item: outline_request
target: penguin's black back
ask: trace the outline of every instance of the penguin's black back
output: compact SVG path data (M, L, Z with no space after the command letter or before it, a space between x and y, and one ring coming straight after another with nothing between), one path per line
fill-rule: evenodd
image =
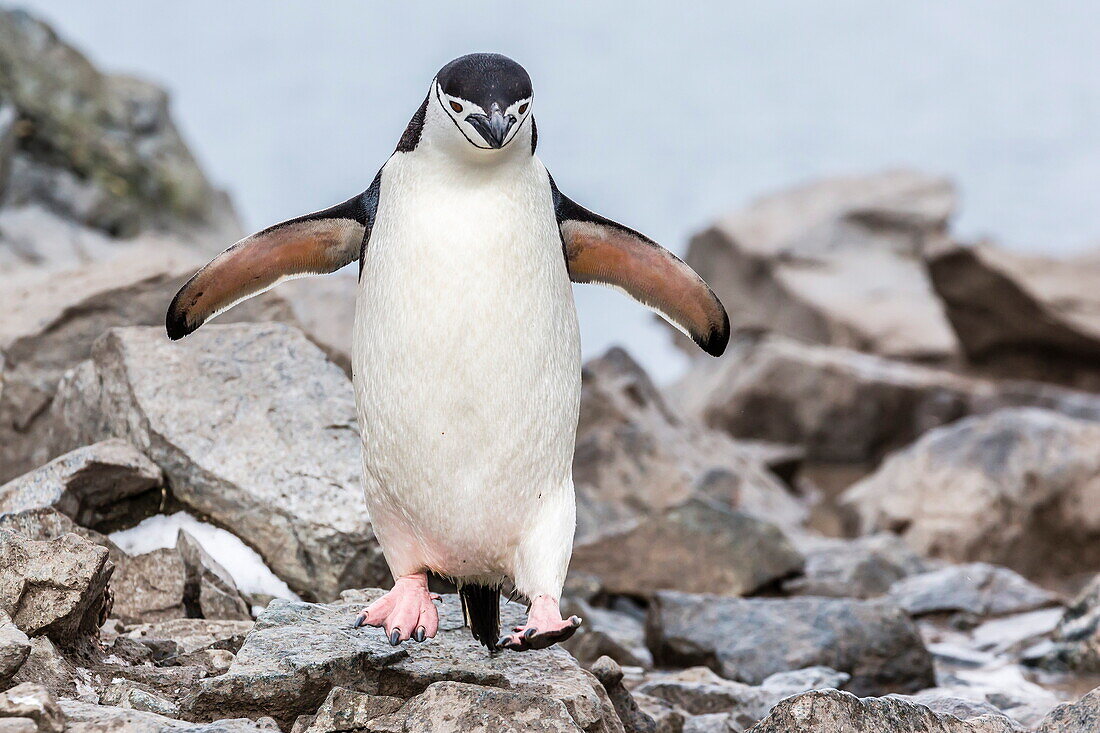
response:
M496 645L500 631L499 588L494 586L468 584L462 586L459 591L465 620L474 638L492 652L496 650Z

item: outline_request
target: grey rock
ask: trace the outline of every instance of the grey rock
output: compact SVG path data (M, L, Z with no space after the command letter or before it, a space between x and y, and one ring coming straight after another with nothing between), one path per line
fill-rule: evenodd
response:
M187 575L187 570L179 552L173 548L163 548L128 558L121 564L111 584L115 598L113 616L129 624L151 623L186 616L185 598Z
M66 733L97 733L109 731L125 731L129 733L163 733L167 731L185 731L189 733L253 733L259 731L279 731L278 725L269 718L261 717L255 720L243 718L233 719L222 719L205 724L173 719L156 713L115 706L96 704L68 699L59 701L66 720Z
M718 713L732 713L740 723L751 725L765 715L778 698L759 687L721 678L706 668L691 668L682 671L654 676L634 689L635 693L662 699L690 715L702 715Z
M377 629L352 629L354 616L363 605L380 596L381 590L344 596L357 602L346 605L323 605L275 599L260 616L226 674L200 681L196 690L183 701L182 708L190 716L207 721L218 715L270 715L287 727L299 716L315 712L335 685L366 694L409 698L419 694L434 682L452 680L489 687L503 687L529 701L542 699L548 709L562 703L576 726L586 731L622 729L600 684L586 674L564 650L555 648L532 652L487 655L464 627L457 596L445 596L440 611L441 629L435 640L393 648ZM519 624L523 610L514 605L502 605L502 626ZM408 708L409 719L420 720Z
M0 687L4 686L18 670L24 662L29 654L31 648L30 641L26 634L15 625L6 613L0 610Z
M949 715L937 714L925 706L911 703L894 697L861 699L850 693L834 690L808 692L782 701L760 722L751 729L751 733L790 733L795 730L804 733L923 733L931 731L938 733L1016 733L1019 729L1008 719L1003 716L988 715L964 721Z
M50 507L40 507L16 512L0 513L0 529L16 532L32 540L43 541L53 540L67 534L75 534L92 543L108 549L111 560L117 564L126 554L105 535L78 525L67 516Z
M3 95L0 95L0 203L3 202L12 164L12 157L15 145L17 113L13 105L6 101Z
M634 693L633 697L641 712L654 721L656 733L681 733L685 723L691 716L665 700L640 693Z
M22 683L4 692L0 692L0 721L7 719L28 719L32 721L35 730L41 733L61 733L65 728L65 721L57 702L45 687L29 683Z
M590 671L604 688L626 733L655 733L657 726L655 720L641 710L623 683L624 673L619 664L609 657L604 656L596 660L592 665Z
M983 700L967 699L946 694L936 689L932 689L912 695L894 695L888 696L927 707L934 713L951 716L966 721L987 716L994 718L1006 717L1002 711L990 703ZM1024 727L1009 718L1008 722L1013 728L1023 733Z
M21 717L14 717L12 718L0 718L0 733L37 733L38 727L33 719Z
M342 273L331 276L295 279L279 285L278 294L285 301L297 323L310 338L350 377L351 373L351 341L354 330L355 304L359 285L358 277L352 273Z
M61 643L69 643L94 633L105 619L110 607L110 600L106 590L113 569L107 550L70 533L48 542L30 540L10 530L0 530L0 611L7 613L21 630L32 636L44 634Z
M593 607L583 601L567 600L563 606L563 614L580 616L584 622L574 635L562 645L584 666L588 666L600 658L606 656L621 665L648 668L653 666L652 656L645 644L645 632L643 620L630 614L610 609Z
M275 573L303 597L326 598L363 579L385 582L390 576L370 526L361 491L360 441L351 385L344 374L296 329L278 324L210 326L181 342L169 342L159 328L112 329L94 344L93 358L69 374L61 384L53 409L61 431L80 443L113 435L129 439L166 471L175 498L201 515L208 516L256 549Z
M760 685L761 689L775 697L776 701L803 692L814 690L834 688L838 689L844 686L852 677L848 674L823 666L814 666L801 669L776 673L763 680Z
M925 571L928 564L915 553L897 536L888 532L849 540L835 539L816 542L814 548L805 550L805 564L801 575L784 582L782 587L785 592L794 595L859 598L864 599L880 596L886 593L895 582L907 576Z
M240 647L245 637L255 624L250 621L193 619L181 618L134 627L125 633L128 638L152 645L159 641L169 641L173 643L180 654L189 654L208 649L225 649L235 653Z
M912 615L951 612L964 612L979 616L996 616L1024 612L1056 604L1058 600L1056 595L1033 584L1012 570L984 563L972 563L964 565L950 566L907 577L897 581L890 589L889 598Z
M1100 566L1100 525L1079 509L1100 501L1100 454L1094 449L1100 439L1100 424L1073 419L1045 410L1021 408L998 411L987 416L969 418L930 432L911 446L887 459L875 473L848 489L842 500L858 512L863 531L895 530L920 554L962 562L980 560L1007 566L1034 578Z
M1097 575L1080 591L1070 604L1054 630L1052 637L1053 645L1036 661L1040 666L1057 670L1067 670L1083 673L1100 673L1100 575Z
M178 533L176 547L186 568L185 604L188 608L188 615L206 619L251 620L248 605L238 590L231 575L208 554L193 536L181 529Z
M127 507L127 501L151 491L158 493L163 481L159 467L125 441L112 439L74 450L25 475L0 486L0 513L24 511L40 507L51 507L70 517L79 524L94 527L117 521L133 514Z
M814 343L829 344L905 359L946 360L958 352L957 342L924 270L923 253L946 240L947 223L955 206L955 193L949 180L909 171L888 171L864 176L826 179L764 197L692 238L684 259L710 284L725 305L735 330L766 330Z
M300 717L295 723L292 733L332 733L362 729L370 729L372 721L395 712L407 702L403 698L367 694L340 687L334 687L314 715Z
M654 596L647 620L647 641L658 665L707 665L728 679L756 685L774 673L821 665L852 675L847 687L858 694L880 694L886 692L914 692L934 684L931 658L910 618L898 607L887 602L807 597L784 599L743 599L662 591Z
M92 684L92 676L88 670L78 667L60 651L48 637L42 636L31 639L31 652L12 680L16 684L32 684L44 686L53 696L94 700L96 696Z
M90 356L92 343L112 326L157 325L162 332L166 303L203 261L193 252L157 239L120 249L113 259L91 263L74 270L15 275L0 281L0 308L6 315L0 322L0 380L6 385L0 392L0 480L5 481L32 470L66 450L82 446L79 442L58 447L49 440L51 427L49 408L62 374ZM291 320L291 314L279 297L269 293L251 300L221 316L228 321Z
M1100 688L1096 688L1076 702L1060 705L1053 710L1040 724L1035 733L1088 733L1093 731L1100 730Z
M635 596L647 596L662 589L735 595L745 595L802 569L802 557L778 527L741 512L732 511L722 504L702 498L693 498L679 506L670 508L647 518L629 520L619 527L605 527L598 538L576 544L571 562L573 569L597 576L605 592Z

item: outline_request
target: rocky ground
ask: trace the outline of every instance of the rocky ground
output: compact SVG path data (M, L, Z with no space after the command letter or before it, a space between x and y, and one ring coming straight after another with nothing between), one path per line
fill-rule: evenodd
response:
M172 126L164 93L144 82L103 74L43 25L21 13L0 11L0 488L0 731L634 731L1096 732L1100 726L1100 549L1100 257L1053 262L954 240L949 227L956 194L947 180L905 171L818 182L763 199L695 236L686 255L726 302L737 334L722 360L700 358L680 383L661 391L626 352L616 349L586 364L574 471L579 501L576 543L564 604L586 623L564 648L490 656L463 630L459 602L444 584L439 638L393 649L377 631L351 629L354 613L390 582L360 495L358 435L347 358L354 278L300 281L242 305L182 343L168 343L162 325L165 304L191 271L238 231L228 199L209 184ZM239 537L289 589L277 597L245 586L186 530L151 551L123 551L119 532L181 511ZM521 618L522 605L501 602L505 623Z

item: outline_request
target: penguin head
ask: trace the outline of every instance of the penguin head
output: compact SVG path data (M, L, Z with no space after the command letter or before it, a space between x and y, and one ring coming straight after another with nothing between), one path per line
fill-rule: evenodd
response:
M428 115L429 122L434 117L439 128L433 133L447 136L466 145L486 151L497 151L507 148L519 135L530 115L533 95L531 79L523 67L508 57L493 53L478 53L459 57L446 65L437 73L429 97L429 105L434 105L436 114Z

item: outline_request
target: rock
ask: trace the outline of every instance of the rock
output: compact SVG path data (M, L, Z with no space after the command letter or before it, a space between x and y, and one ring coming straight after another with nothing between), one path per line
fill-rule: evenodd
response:
M90 356L92 343L111 326L156 325L162 333L166 303L204 261L194 253L155 239L122 249L111 259L82 266L75 271L22 274L5 281L0 289L0 310L6 314L0 322L0 380L6 385L0 392L0 482L32 470L60 453L47 439L51 427L48 410L62 374ZM279 297L269 293L238 306L222 316L223 321L286 320L293 318Z
M376 629L353 629L351 621L361 607L383 593L375 590L345 595L348 604L322 605L275 599L257 620L254 630L247 636L228 673L201 681L180 707L194 719L209 720L218 715L270 715L287 727L299 716L313 714L336 685L358 692L408 699L425 691L432 683L452 680L485 687L507 687L508 693L548 711L562 704L576 727L588 731L621 729L602 688L563 650L556 648L532 652L487 655L464 629L458 596L446 595L440 608L441 631L432 642L392 647ZM523 610L515 605L502 604L502 626L519 623ZM476 690L458 690L452 703L456 711L467 709L466 693L478 700L482 693ZM408 720L419 720L419 704L402 708ZM484 704L489 707L512 697L498 698L484 693ZM410 723L408 730L424 729Z
M564 614L580 616L584 622L574 635L562 645L585 667L605 656L621 665L648 668L653 666L652 656L645 644L645 632L643 620L630 614L610 609L594 607L583 601L569 599L563 609Z
M95 701L96 695L92 685L92 677L88 670L78 667L61 653L48 637L42 636L31 639L31 650L26 660L11 681L16 684L24 684L28 683L44 686L53 696L84 699Z
M1100 375L1095 362L1100 352L1100 262L1087 256L1062 260L1017 254L989 245L947 247L937 251L928 258L928 272L967 357L981 369L1000 376L1026 377L1072 384L1094 390L1100 385Z
M858 694L878 694L886 692L913 692L933 685L932 661L912 622L901 609L887 602L807 597L786 599L766 598L744 599L661 591L654 596L647 620L647 641L658 665L686 666L707 665L724 677L749 684L758 684L774 673L821 665L852 675L847 688Z
M12 104L8 103L0 94L0 203L4 198L5 190L8 182L15 145L17 112Z
M966 721L985 716L989 716L993 718L1006 717L1002 711L988 702L961 698L952 696L935 689L911 695L890 695L889 697L924 706L928 708L934 713L951 716ZM1024 729L1009 718L1009 723L1015 726L1011 730L1018 730L1023 733Z
M188 615L208 619L251 620L248 605L238 590L231 575L208 554L193 536L181 529L178 534L176 548L186 566L186 585L184 601L188 609Z
M911 703L893 697L860 699L851 693L833 690L807 692L782 701L759 723L752 728L750 733L838 733L923 733L930 730L939 733L1016 733L1019 729L1008 719L1003 716L988 715L964 721L952 716L935 713L925 706Z
M888 458L874 474L852 486L842 499L859 513L862 531L893 530L902 536L919 554L961 562L979 560L1008 566L1030 577L1100 568L1100 512L1092 508L1100 506L1100 454L1094 449L1100 439L1100 424L1077 420L1039 409L1024 408L999 411L983 417L973 417L928 433L911 446Z
M314 716L308 716L308 721L299 718L304 724L296 722L293 729L294 733L331 733L369 728L372 721L395 712L405 704L405 700L401 698L368 694L334 686Z
M897 580L927 570L927 564L901 540L893 534L881 533L849 540L833 539L817 541L813 549L805 550L805 564L802 574L783 583L783 589L787 594L797 595L858 598L864 599L884 595Z
M82 223L120 236L151 227L181 231L197 237L217 232L217 240L238 228L226 196L212 187L198 166L170 119L166 92L146 82L127 77L104 75L49 27L24 12L5 10L0 17L0 94L17 109L20 129L15 141L16 163L24 163L29 170L13 173L6 194L10 203L38 201Z
M152 646L159 641L170 641L175 645L177 654L189 654L208 649L225 649L235 653L239 649L247 633L252 630L254 624L250 621L191 619L182 618L138 626L125 633L127 637Z
M963 612L979 616L997 616L1028 611L1056 604L1057 596L1033 584L1009 569L982 563L973 563L959 566L950 566L900 579L890 588L889 598L912 615L951 612Z
M316 345L350 377L351 373L351 341L354 329L355 304L358 291L358 277L351 272L324 277L299 278L280 284L278 294L287 304L296 322Z
M618 527L604 528L598 539L579 543L574 549L571 568L596 575L606 592L634 596L646 596L663 589L735 595L745 595L802 569L802 557L778 528L746 514L730 510L718 502L693 497L682 505L667 509L652 517L629 520Z
M1054 645L1037 661L1040 666L1058 670L1067 670L1083 673L1100 673L1100 575L1096 575L1073 600L1051 635Z
M94 634L110 610L110 597L106 590L113 568L108 558L108 551L77 536L69 534L48 542L34 541L8 530L0 530L0 611L7 613L21 630L31 636L44 634L61 643L70 643L82 637Z
M924 271L923 252L945 240L947 224L955 206L955 191L948 180L908 171L890 171L859 177L827 179L765 197L692 238L684 259L708 282L726 306L734 330L765 330L815 343L835 345L904 359L947 360L957 353L957 342Z
M16 512L0 513L0 530L9 530L23 535L32 540L43 541L53 540L66 534L75 534L92 543L108 549L112 562L116 563L126 554L106 536L98 532L77 525L68 517L49 507L40 507Z
M720 495L723 502L745 513L785 527L800 524L807 511L764 466L755 454L719 432L705 429L674 412L639 365L623 349L613 348L601 357L589 361L583 368L580 416L573 470L578 502L576 541L579 546L602 537L605 527L616 527L682 505L695 494Z
M29 719L32 723L31 731L42 733L61 733L65 728L65 721L57 702L43 686L28 683L24 683L0 693L0 722L12 719Z
M222 719L203 725L170 718L154 713L114 706L100 705L74 700L61 700L60 705L66 720L66 733L99 733L103 731L125 731L129 733L161 733L179 730L188 733L251 733L259 731L279 731L278 726L269 718L261 717L257 720L243 719Z
M1051 712L1042 722L1035 733L1087 733L1100 729L1100 688L1096 688L1076 702L1060 705Z
M780 672L767 677L760 685L761 689L774 696L775 701L806 691L832 688L839 689L851 679L851 675L823 666L815 666L786 672Z
M333 597L342 589L365 579L387 583L391 577L372 532L361 492L360 440L351 385L346 376L297 330L280 324L210 325L182 342L169 342L159 328L111 329L93 347L93 358L69 374L61 385L53 408L60 432L80 443L112 436L127 438L164 469L176 500L229 530L257 550L274 572L303 597Z
M15 625L6 613L0 610L0 689L4 686L19 669L26 659L31 649L30 641L26 634Z
M113 615L128 624L150 623L186 616L185 595L186 591L187 569L179 552L173 548L163 548L128 558L121 566L112 582L115 600Z
M158 495L162 484L162 474L159 467L125 441L112 439L74 450L21 477L0 486L0 513L23 511L40 507L52 507L83 525L94 527L110 524L133 514L128 505L129 501L150 491Z
M604 688L626 733L655 733L657 726L656 722L639 708L633 697L623 684L624 674L619 664L609 657L599 657L592 665L591 672Z

